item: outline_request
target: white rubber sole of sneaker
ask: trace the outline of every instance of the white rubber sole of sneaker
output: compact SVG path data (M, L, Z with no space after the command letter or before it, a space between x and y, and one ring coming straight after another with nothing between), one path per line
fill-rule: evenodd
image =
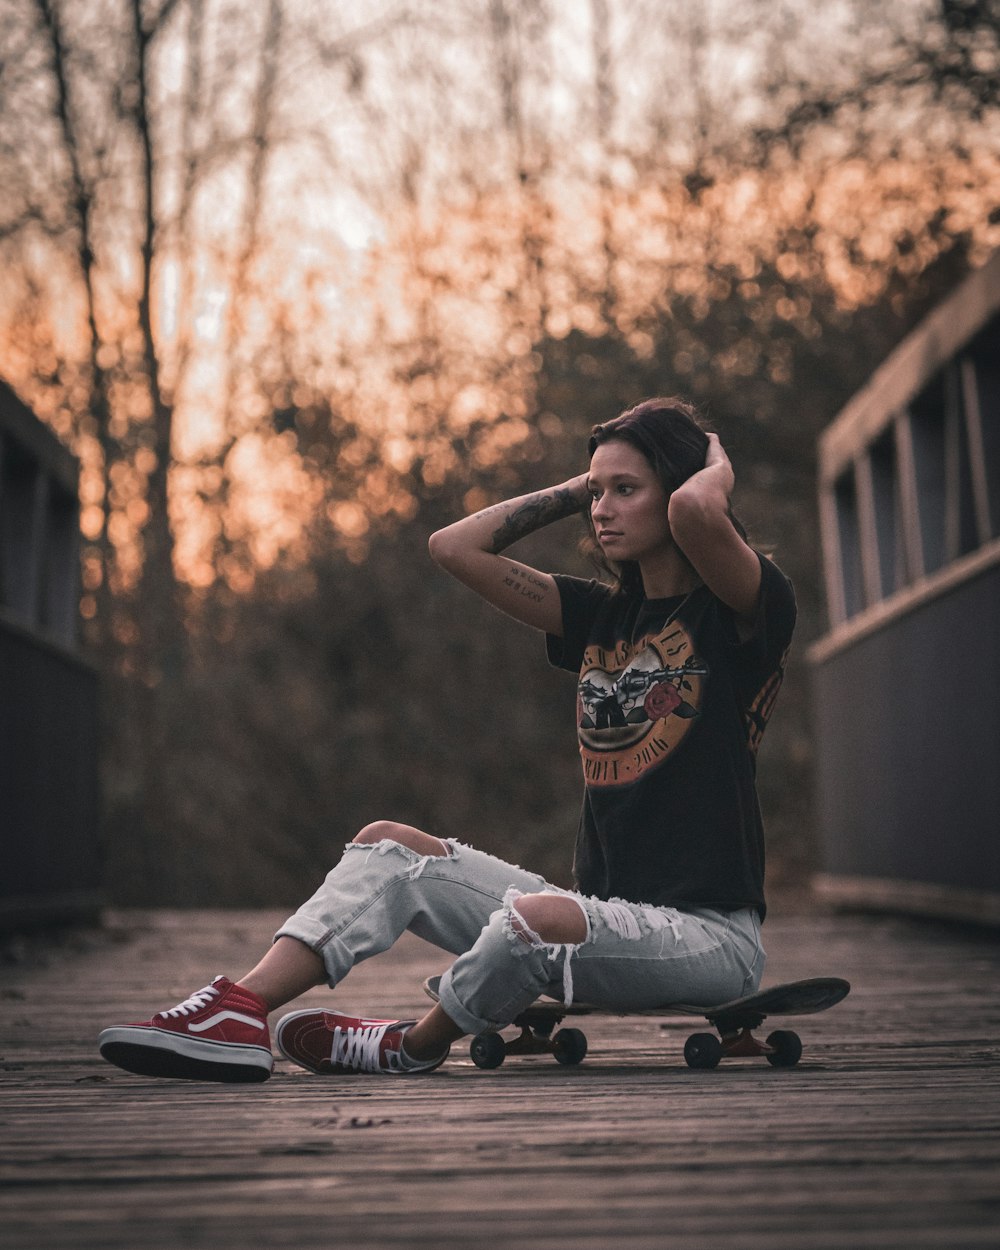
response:
M191 1038L153 1028L123 1026L105 1029L99 1036L99 1049L104 1059L127 1071L144 1076L235 1083L258 1083L269 1079L273 1069L273 1057L269 1048Z

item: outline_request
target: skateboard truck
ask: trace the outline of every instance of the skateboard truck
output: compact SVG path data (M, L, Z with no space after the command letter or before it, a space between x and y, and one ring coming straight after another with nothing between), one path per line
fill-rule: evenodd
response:
M760 1027L765 1018L765 1014L743 1012L736 1015L707 1015L707 1019L718 1030L718 1035L698 1032L687 1039L684 1049L684 1058L689 1067L700 1069L716 1068L724 1057L743 1058L763 1057L774 1067L792 1067L798 1063L802 1053L802 1044L798 1034L790 1030L776 1030L763 1041L754 1036L753 1030Z
M586 1035L577 1028L560 1028L553 1037L552 1032L556 1021L544 1021L532 1024L519 1016L512 1023L521 1030L519 1035L508 1041L497 1032L483 1032L474 1037L470 1045L470 1056L478 1068L487 1069L499 1067L509 1055L551 1054L563 1066L576 1066L585 1058L588 1047Z

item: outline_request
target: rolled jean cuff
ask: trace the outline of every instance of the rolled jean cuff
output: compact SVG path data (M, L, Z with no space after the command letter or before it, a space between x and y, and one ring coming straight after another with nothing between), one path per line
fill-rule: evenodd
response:
M451 985L451 975L450 970L442 976L439 988L439 1004L450 1019L465 1033L474 1035L486 1031L495 1031L502 1026L483 1019L470 1012L457 997Z
M353 959L340 940L332 934L328 926L310 917L296 913L286 921L274 935L273 942L282 937L294 938L312 950L323 960L328 985L332 988L337 985L352 965Z

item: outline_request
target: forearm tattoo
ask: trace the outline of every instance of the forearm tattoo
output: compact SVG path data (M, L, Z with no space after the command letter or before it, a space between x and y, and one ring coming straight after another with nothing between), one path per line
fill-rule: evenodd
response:
M496 555L521 538L559 520L581 511L582 506L567 487L532 495L507 515L501 525L492 535L489 550Z

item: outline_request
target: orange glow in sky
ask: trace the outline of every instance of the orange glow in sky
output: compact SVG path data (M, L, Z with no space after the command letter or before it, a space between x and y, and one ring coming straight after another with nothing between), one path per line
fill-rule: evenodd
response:
M303 551L309 522L322 514L356 555L378 518L412 516L416 496L403 479L419 458L424 482L434 486L455 468L453 440L484 419L496 428L476 445L476 464L486 469L512 453L535 414L536 345L541 337L603 333L605 266L611 261L615 325L639 359L649 357L676 294L708 308L735 280L751 291L764 257L788 283L774 298L774 315L810 331L808 285L827 285L846 309L877 299L891 270L917 272L937 254L927 223L944 203L950 236L969 231L980 256L1000 243L1000 226L986 222L983 205L1000 203L997 152L966 127L967 156L959 162L949 142L856 156L834 130L799 160L740 169L712 152L766 114L775 48L790 71L836 80L877 27L855 30L859 9L845 0L817 10L788 2L748 9L720 0L672 6L609 4L613 63L604 131L595 122L594 6L559 3L541 18L514 4L507 45L490 23L441 5L433 23L395 21L395 8L370 0L346 8L316 2L281 6L281 30L265 32L270 6L246 6L239 18L215 3L170 25L158 51L156 204L160 229L153 267L155 330L166 399L173 404L173 517L179 571L196 586L212 580L216 547L239 544L261 568ZM60 249L39 234L0 274L0 369L75 447L83 462L84 533L98 531L104 486L91 417L79 413L82 382L53 385L60 360L87 361L85 308L68 231ZM112 371L113 434L137 444L110 489L122 570L135 570L134 535L141 522L148 392L136 379L138 262L132 156L114 172L103 201L96 291L102 366ZM303 454L290 423L319 398L379 449L378 464L367 463L363 440L334 448L336 492ZM918 0L893 15L899 31L919 31L929 3ZM697 364L680 346L673 357L680 390ZM261 120L255 111L269 68L275 70L270 112ZM694 197L684 187L684 170L711 174ZM194 155L205 160L195 194L184 188ZM254 155L264 152L256 201L249 191ZM807 221L816 229L809 245L787 243ZM722 364L738 379L746 365L736 349ZM674 71L669 101L658 87L667 63ZM70 32L85 48L93 35L84 23ZM53 158L53 185L65 190L65 170ZM250 142L250 126L262 126L267 143Z

